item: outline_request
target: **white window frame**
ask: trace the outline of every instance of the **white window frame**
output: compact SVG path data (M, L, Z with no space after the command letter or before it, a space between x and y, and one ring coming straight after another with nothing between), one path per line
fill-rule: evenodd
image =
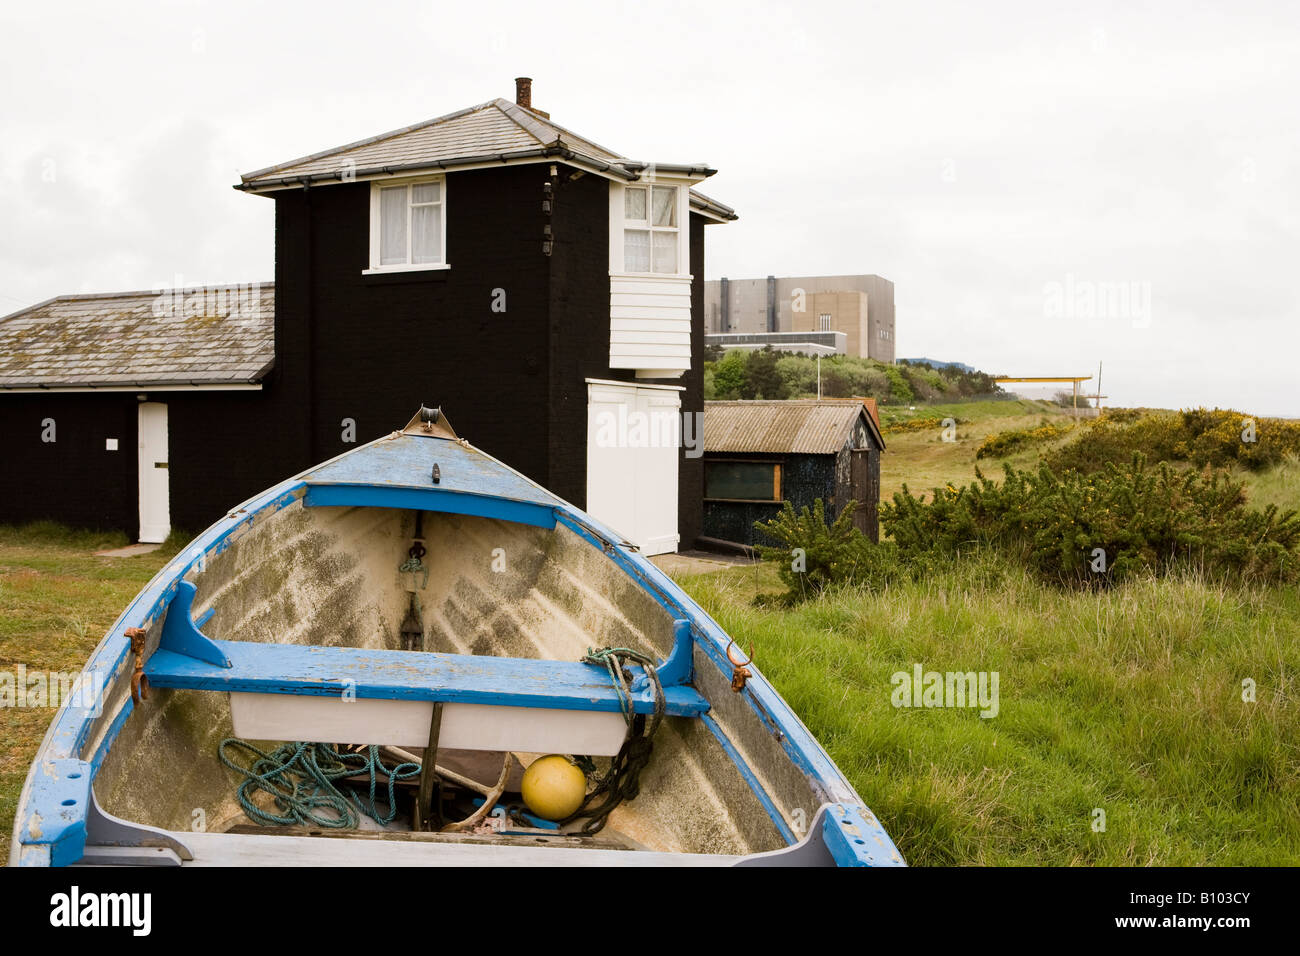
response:
M446 231L447 219L447 184L445 176L426 176L395 180L377 180L372 183L370 209L370 264L363 274L440 270L450 268L447 258ZM440 246L443 261L435 263L410 263L411 225L411 191L414 186L432 183L439 184L440 230ZM381 220L381 189L403 186L407 188L407 263L381 264L382 237Z
M677 183L647 182L631 184L624 186L623 204L623 228L621 236L623 252L623 270L625 274L641 276L681 276L684 271L682 267L683 247L680 200L683 186ZM642 231L650 233L648 249L650 269L644 272L631 270L626 261L626 235L627 231ZM672 233L675 237L676 260L672 272L654 272L655 253L654 248L654 233ZM654 188L673 189L673 226L653 226L653 192ZM646 218L642 220L629 219L626 214L627 192L642 189L645 193L645 204Z
M829 313L819 313L819 322L818 331L822 332L833 331L832 324L832 315Z

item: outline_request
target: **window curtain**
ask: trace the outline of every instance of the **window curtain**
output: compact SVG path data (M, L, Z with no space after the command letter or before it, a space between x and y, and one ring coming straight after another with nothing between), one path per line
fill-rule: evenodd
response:
M402 264L407 262L407 200L408 188L404 186L380 189L381 265Z

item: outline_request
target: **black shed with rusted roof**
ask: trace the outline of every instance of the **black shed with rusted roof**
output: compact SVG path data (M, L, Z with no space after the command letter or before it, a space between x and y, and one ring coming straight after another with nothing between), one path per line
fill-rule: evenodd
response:
M705 497L703 525L705 539L748 545L762 543L753 523L776 516L785 500L800 509L822 499L829 520L836 518L851 499L857 502L854 517L856 526L874 540L878 540L878 509L880 482L880 456L886 447L876 418L861 400L760 401L706 401L703 435Z

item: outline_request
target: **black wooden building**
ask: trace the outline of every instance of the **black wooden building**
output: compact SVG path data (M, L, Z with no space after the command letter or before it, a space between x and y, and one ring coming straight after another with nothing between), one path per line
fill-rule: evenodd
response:
M858 502L853 515L856 526L874 540L878 540L878 506L880 490L880 456L885 447L877 419L861 400L781 401L706 401L704 441L705 493L703 523L705 539L747 545L763 542L753 523L774 517L787 500L798 510L820 499L824 502L828 521L838 516L850 499Z
M0 437L10 461L0 475L0 523L48 518L156 539L162 527L198 530L244 499L286 476L402 426L421 403L440 404L460 435L608 523L652 553L692 544L702 526L702 463L679 448L593 440L594 426L614 412L671 416L702 411L704 225L736 219L735 212L692 188L715 171L704 165L633 161L557 125L531 103L531 81L519 80L514 103L500 98L419 124L244 175L237 188L275 201L274 283L54 299L0 320Z

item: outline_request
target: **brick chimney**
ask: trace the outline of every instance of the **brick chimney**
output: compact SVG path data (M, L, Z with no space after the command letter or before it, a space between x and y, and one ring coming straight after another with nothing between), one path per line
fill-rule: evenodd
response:
M516 85L516 104L521 107L542 118L549 119L550 114L537 108L532 105L531 93L532 79L528 77L517 77L515 81Z

